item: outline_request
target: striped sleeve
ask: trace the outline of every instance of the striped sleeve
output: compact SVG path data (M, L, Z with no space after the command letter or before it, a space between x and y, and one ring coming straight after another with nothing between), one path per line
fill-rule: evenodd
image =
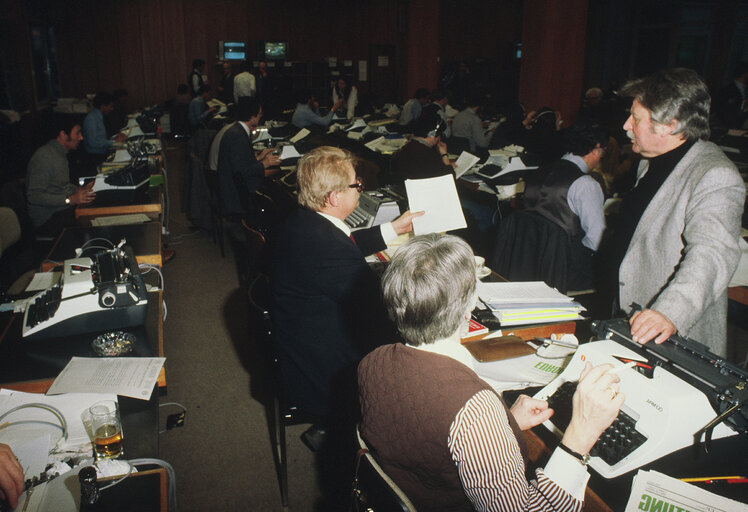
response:
M529 482L525 479L523 462L518 443L509 424L506 411L497 395L489 390L483 390L472 397L457 414L450 427L448 439L448 448L457 468L463 489L477 511L557 511L570 512L582 510L583 502L576 499L547 477L541 469L536 471L537 481Z

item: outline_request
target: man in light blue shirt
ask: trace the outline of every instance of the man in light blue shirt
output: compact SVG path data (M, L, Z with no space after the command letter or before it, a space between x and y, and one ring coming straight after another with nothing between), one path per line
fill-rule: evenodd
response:
M84 120L83 127L83 138L86 152L90 155L95 155L103 159L115 142L123 142L128 139L126 133L119 133L112 139L108 139L104 120L104 116L110 113L114 107L114 103L113 96L106 92L98 92L94 98L93 103L94 109L88 113Z
M306 128L312 126L328 126L332 120L334 112L343 105L343 100L338 100L332 107L327 115L322 116L317 112L318 104L313 94L307 89L300 92L297 98L298 102L292 118L292 124L298 128Z
M420 88L415 91L414 97L407 101L403 107L399 119L399 123L401 126L405 126L409 125L419 118L425 105L429 102L429 97L430 95L428 90L424 88Z
M192 99L189 105L188 116L191 126L194 130L202 123L208 120L213 113L215 112L216 108L207 106L207 101L210 100L212 93L211 86L207 85L202 85L198 90L198 95Z

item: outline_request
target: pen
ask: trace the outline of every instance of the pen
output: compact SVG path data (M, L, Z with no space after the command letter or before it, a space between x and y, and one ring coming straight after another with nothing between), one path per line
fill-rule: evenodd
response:
M715 476L711 477L706 477L684 478L679 479L684 482L693 483L701 483L710 484L720 482L724 482L732 484L735 483L748 483L748 478L741 476Z

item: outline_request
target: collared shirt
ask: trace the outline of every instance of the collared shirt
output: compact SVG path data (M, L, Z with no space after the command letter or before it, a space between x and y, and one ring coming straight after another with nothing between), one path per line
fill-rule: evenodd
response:
M103 113L99 108L95 108L85 117L82 129L86 152L90 154L98 154L96 155L106 154L114 142L107 137Z
M583 245L593 251L597 251L605 228L605 221L603 208L604 200L604 195L598 182L588 174L589 169L583 158L567 152L562 158L575 164L585 175L574 181L567 191L567 203L572 212L579 217L581 226L585 234L582 240Z
M488 389L473 396L458 412L450 427L447 442L450 453L457 467L463 489L477 510L484 511L504 510L557 511L578 511L582 509L585 490L589 476L585 466L572 456L559 448L554 451L544 470L536 470L537 481L527 482L524 471L524 465L517 441L509 424L507 414L497 395ZM472 368L472 356L456 339L446 339L414 348L450 357Z
M414 120L419 118L422 112L423 108L421 104L417 99L413 98L407 101L403 108L399 118L399 125L407 125Z
M189 112L188 110L190 124L194 127L197 126L204 121L210 116L211 112L209 112L205 101L201 96L199 96L192 99L189 105Z
M331 111L325 116L321 116L313 110L306 104L298 103L292 117L292 124L299 128L305 128L312 125L327 126L330 124L334 113Z
M318 211L317 213L331 222L347 236L345 237L350 237L352 232L349 226L343 221L331 215L323 213ZM381 225L380 224L380 229L382 237L385 243L387 243L398 237L391 223L386 223Z
M467 138L469 142L471 151L475 151L476 147L486 148L489 144L493 133L484 131L482 121L475 110L470 106L456 115L452 123L452 136Z
M256 93L255 76L246 71L236 75L234 79L234 101L238 103L238 98L245 96L254 97Z

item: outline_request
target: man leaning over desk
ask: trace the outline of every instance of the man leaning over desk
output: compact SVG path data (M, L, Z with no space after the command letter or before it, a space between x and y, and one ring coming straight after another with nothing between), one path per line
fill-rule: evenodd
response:
M83 127L83 135L86 152L94 157L97 164L101 162L115 142L119 143L127 140L127 135L124 133L119 133L112 139L108 139L104 120L104 116L109 114L114 108L114 98L109 92L98 92L94 98L92 111L87 114L84 120Z
M693 70L680 68L660 71L648 77L627 83L620 92L633 98L630 115L623 127L633 144L633 151L644 157L639 167L637 185L621 204L620 216L601 252L608 267L608 279L619 298L621 308L630 308L632 303L641 304L645 309L634 314L630 320L633 340L643 343L653 339L659 344L676 332L705 344L716 354L726 356L727 287L740 257L738 239L745 195L745 185L735 166L715 144L708 142L710 97L706 85Z
M353 233L343 220L358 206L362 185L354 170L354 156L341 149L323 146L312 150L300 160L297 173L299 207L290 215L278 234L274 255L273 288L273 319L274 337L278 347L287 397L302 410L326 419L334 412L332 394L344 371L350 370L350 381L345 381L348 393L355 388L355 365L369 349L372 341L387 342L378 335L384 325L389 326L380 299L378 281L364 260L364 256L385 249L387 241L412 230L412 218L423 214L406 212L393 222Z

